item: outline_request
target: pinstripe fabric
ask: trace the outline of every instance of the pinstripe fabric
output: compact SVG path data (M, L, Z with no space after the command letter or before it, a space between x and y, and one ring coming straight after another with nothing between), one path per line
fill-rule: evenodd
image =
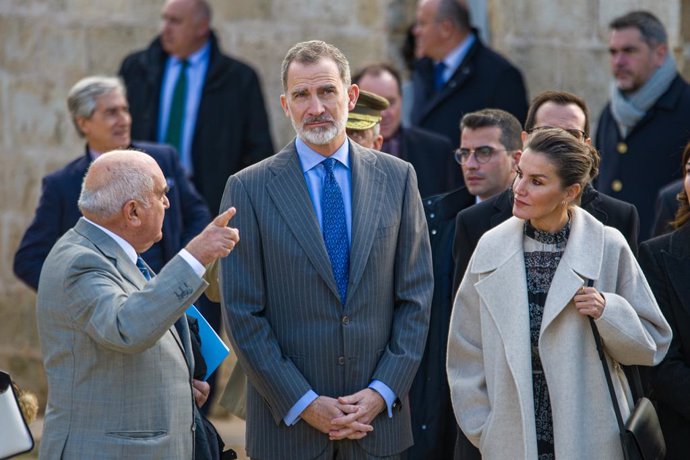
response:
M184 325L179 336L171 326L207 285L180 256L174 257L151 282L146 283L145 278L112 238L85 220L81 220L54 245L45 262L38 291L37 306L38 327L48 383L48 400L39 457L49 459L113 459L135 458L158 459L191 459L193 455L193 399L191 387L193 360L188 326Z
M240 229L242 241L220 266L224 317L232 344L249 379L247 398L247 449L250 456L263 459L286 458L314 458L325 451L329 438L302 421L289 428L281 421L291 407L311 387L317 394L334 397L350 394L367 387L373 378L383 381L404 401L391 420L383 412L373 421L374 431L358 443L370 455L387 456L399 453L412 443L407 394L422 355L427 331L433 282L426 224L412 166L396 158L350 144L352 175L352 242L347 303L341 306L331 267L293 142L279 153L228 178L221 207L236 206L237 212L232 224Z

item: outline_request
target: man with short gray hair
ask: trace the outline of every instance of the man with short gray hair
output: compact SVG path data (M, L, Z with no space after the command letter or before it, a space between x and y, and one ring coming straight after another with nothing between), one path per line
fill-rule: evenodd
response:
M208 385L193 379L195 369L190 328L184 313L209 285L202 278L206 267L231 252L239 240L238 230L226 226L236 210L230 209L220 215L188 243L156 274L140 256L162 237L163 217L170 204L167 196L169 186L159 166L151 156L141 152L120 150L102 154L91 164L84 179L78 203L83 217L58 240L46 258L38 289L37 304L38 329L48 384L48 398L39 458L96 458L103 459L142 458L219 459L218 444L214 455L201 456L198 432L206 432L194 404L202 403Z
M210 221L210 214L203 201L185 175L173 148L163 145L132 141L130 135L131 120L124 87L118 78L103 76L92 76L81 79L70 90L67 101L71 119L79 136L85 139L85 153L62 168L44 177L42 183L42 192L34 218L23 237L14 259L14 273L32 289L37 290L42 266L48 253L59 237L74 225L81 215L77 205L82 180L91 162L102 154L111 150L127 148L146 152L156 160L163 171L170 189L168 193L170 208L163 223L164 237L142 256L156 272L169 260Z
M277 154L228 178L221 206L239 209L233 221L242 231L244 243L220 264L226 326L232 345L247 376L247 451L250 457L265 460L289 458L350 459L396 459L412 444L408 392L424 348L433 286L429 242L413 166L389 155L360 146L346 137L347 112L353 109L359 96L358 86L350 84L349 64L340 50L319 40L295 44L283 60L281 106L296 131L296 139Z
M655 197L660 189L678 177L683 148L690 138L690 86L677 71L676 64L669 49L665 28L657 17L646 11L632 11L610 22L609 46L610 62L613 79L611 86L611 99L601 113L596 134L596 146L602 155L597 188L603 193L635 205L640 217L640 242L651 237L654 224Z

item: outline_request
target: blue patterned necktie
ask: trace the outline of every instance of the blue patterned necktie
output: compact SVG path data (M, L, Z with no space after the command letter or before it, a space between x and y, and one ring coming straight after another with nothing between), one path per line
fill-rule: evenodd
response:
M434 88L436 92L440 91L443 87L445 83L445 79L444 74L446 67L445 63L442 60L434 65Z
M334 276L343 306L346 300L347 287L349 279L349 244L344 203L342 194L333 172L336 160L331 157L322 162L326 173L324 180L321 198L321 207L323 216L322 231L325 244L331 263Z
M143 260L141 256L138 256L136 261L136 265L139 270L146 279L147 281L151 279L151 274L149 270Z

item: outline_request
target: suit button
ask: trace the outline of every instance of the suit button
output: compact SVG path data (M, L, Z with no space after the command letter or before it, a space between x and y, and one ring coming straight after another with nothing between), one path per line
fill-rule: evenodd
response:
M347 326L350 322L350 318L347 316L343 316L342 319L342 324Z
M344 356L340 356L339 358L338 356L338 364L342 366L345 364L345 358Z
M432 229L431 232L432 235L436 235L437 234L437 230L436 229Z
M613 180L611 184L611 189L615 192L619 192L622 190L623 186L622 182L619 180Z
M432 219L436 218L435 217L435 213L430 213L429 217Z
M619 154L623 154L627 153L628 149L628 147L626 143L624 142L619 142L617 145L617 150Z
M427 200L427 205L431 205L432 203L432 201L431 200Z
M422 430L426 430L427 429L427 425L425 424L424 423L421 427Z

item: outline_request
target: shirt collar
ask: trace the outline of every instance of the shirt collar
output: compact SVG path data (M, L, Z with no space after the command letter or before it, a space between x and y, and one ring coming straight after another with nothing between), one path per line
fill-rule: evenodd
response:
M327 158L311 149L304 141L297 137L295 142L296 150L302 166L303 172L305 173L319 164ZM334 158L349 169L349 147L347 137L346 140L329 158Z
M210 41L207 41L200 49L190 55L186 59L190 67L194 67L205 60L207 58L210 51ZM182 60L176 57L171 55L170 58L172 64L176 66L181 64Z
M137 254L133 246L121 237L108 229L100 225L95 223L84 217L87 222L101 230L113 239L124 251L129 259L135 264L137 260Z
M469 33L467 37L455 48L445 56L446 57L442 60L446 66L446 68L454 72L460 65L465 57L467 53L476 40L474 33Z

